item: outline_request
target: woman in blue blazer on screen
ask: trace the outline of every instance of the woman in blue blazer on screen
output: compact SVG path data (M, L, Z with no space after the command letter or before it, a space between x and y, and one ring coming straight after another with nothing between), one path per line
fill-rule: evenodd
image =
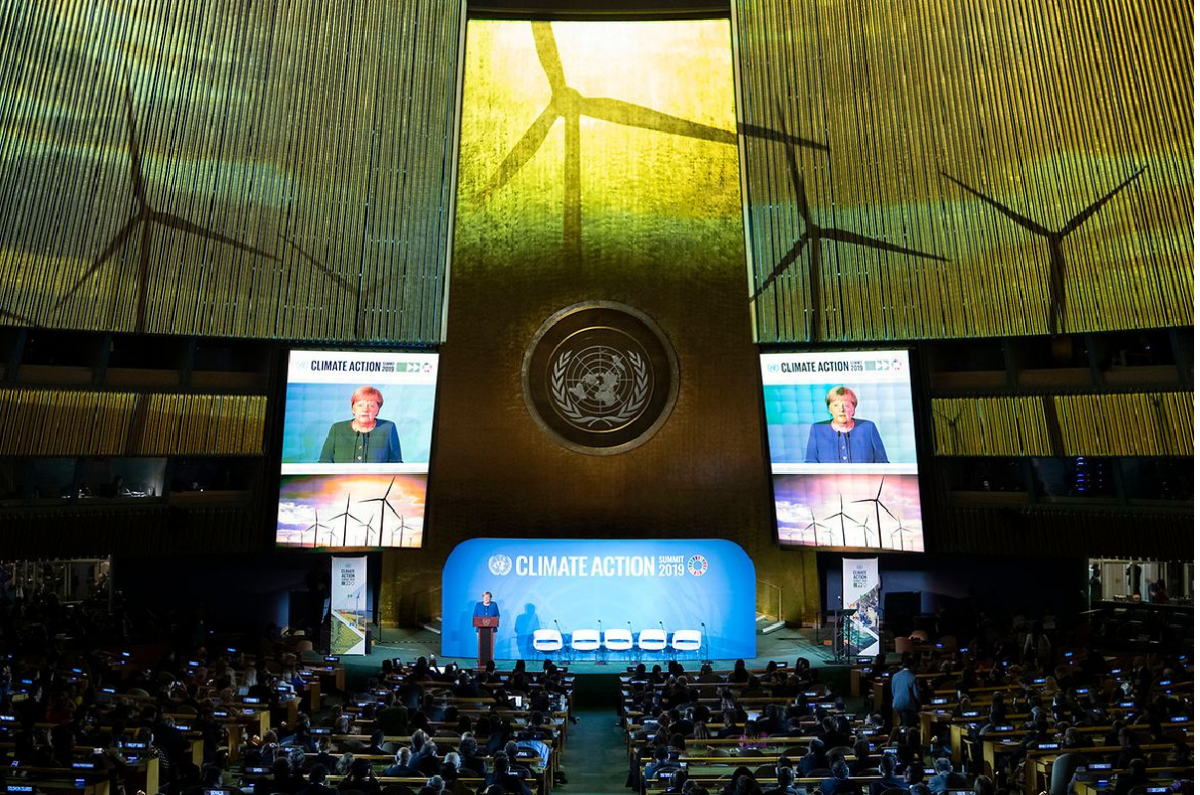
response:
M858 402L855 391L839 384L827 393L825 401L832 420L811 425L805 459L805 463L835 463L846 464L869 463L889 463L880 434L872 421L854 418Z

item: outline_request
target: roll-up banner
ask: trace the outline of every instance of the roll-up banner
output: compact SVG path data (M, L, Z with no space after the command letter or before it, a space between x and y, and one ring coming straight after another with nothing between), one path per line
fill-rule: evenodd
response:
M856 610L849 618L851 625L848 634L848 652L853 655L874 655L879 653L880 647L879 638L881 581L879 575L877 558L843 558L842 603L846 608Z
M663 631L670 637L682 629L700 633L702 647L690 654L690 658L729 659L755 657L755 575L753 563L739 546L726 540L622 540L474 539L461 543L448 557L443 574L443 656L474 658L478 643L471 619L484 591L490 592L500 614L495 646L496 659L538 658L533 648L533 632L539 629L557 630L567 646L559 656L567 657L571 635L581 630L628 630L636 643L644 630ZM653 655L641 655L636 645L623 657L652 659ZM689 656L675 655L667 648L662 656Z
M350 557L332 557L332 569L330 610L330 654L335 655L363 655L367 654L366 637L368 620L367 589L367 558L363 556Z

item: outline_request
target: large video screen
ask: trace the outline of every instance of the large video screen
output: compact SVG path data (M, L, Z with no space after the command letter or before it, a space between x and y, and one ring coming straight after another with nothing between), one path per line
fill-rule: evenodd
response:
M879 351L761 354L761 369L779 542L783 545L875 550L924 551L910 366L908 351Z
M276 543L279 547L319 549L362 549L421 546L424 538L424 518L437 378L438 354L408 352L295 350L289 354Z

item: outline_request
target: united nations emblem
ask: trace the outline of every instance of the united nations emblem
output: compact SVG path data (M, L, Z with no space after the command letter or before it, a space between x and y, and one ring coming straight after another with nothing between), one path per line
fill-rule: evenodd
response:
M505 576L511 572L513 563L511 558L507 555L498 553L491 556L488 560L488 567L490 572L495 576Z
M637 418L648 403L652 385L652 379L645 353L628 347L624 350L604 345L594 345L579 351L564 350L556 357L551 374L551 392L555 409L568 422L585 429L618 427Z
M545 321L526 351L523 373L526 402L533 417L556 441L576 451L592 454L612 454L634 448L648 440L668 417L677 395L677 364L673 350L665 336L649 318L634 308L608 302L598 302L568 307Z

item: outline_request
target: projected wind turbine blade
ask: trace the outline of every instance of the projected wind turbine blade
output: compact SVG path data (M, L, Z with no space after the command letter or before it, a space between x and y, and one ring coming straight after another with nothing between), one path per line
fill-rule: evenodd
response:
M785 254L755 293L750 300L755 300L765 292L773 282L781 276L794 261L798 258L809 239L809 235L807 231Z
M34 325L32 319L20 314L9 311L8 310L0 309L0 316L6 317L25 325L30 326Z
M781 131L761 126L742 123L738 126L739 132L748 137L754 137L785 144L789 147L801 147L826 152L830 151L828 145L809 139L789 134L785 131Z
M1054 233L1034 221L1019 214L998 201L972 188L964 183L944 172L939 172L942 176L951 181L964 190L990 205L1014 222L1033 233L1046 237L1051 237Z
M581 113L586 116L627 126L637 127L695 139L705 140L728 144L736 144L737 138L734 132L688 120L619 100L607 98L583 98L581 105Z
M1138 171L1086 208L1067 223L1061 233L1064 237L1083 224L1086 220L1131 183L1139 178L1148 167L1144 166Z
M231 246L250 253L272 260L278 259L272 254L249 245L233 238L205 228L179 217L168 213L155 212L150 215L150 220L177 230Z
M357 289L350 282L333 271L325 265L317 260L300 246L291 239L287 238L282 232L278 235L284 242L288 244L307 262L318 269L327 277L339 285L346 293L353 293Z
M903 246L872 238L856 233L838 229L824 229L821 234L825 239L855 245L928 259L945 262L945 258L939 255L931 254Z
M125 90L125 105L127 120L127 129L132 188L137 201L144 207L148 204L146 196L139 145L137 137L137 132L133 109L133 104L131 88L127 78Z
M139 214L135 214L117 234L103 253L99 256L82 276L76 282L56 303L53 308L57 309L81 288L83 284L103 266L105 262L115 254L124 244L132 233L139 220Z
M550 22L533 22L532 26L535 44L539 60L552 88L555 93L567 87L563 66L551 26Z
M559 115L552 101L542 112L493 173L487 184L476 196L477 201L485 199L494 191L504 185L537 153Z

